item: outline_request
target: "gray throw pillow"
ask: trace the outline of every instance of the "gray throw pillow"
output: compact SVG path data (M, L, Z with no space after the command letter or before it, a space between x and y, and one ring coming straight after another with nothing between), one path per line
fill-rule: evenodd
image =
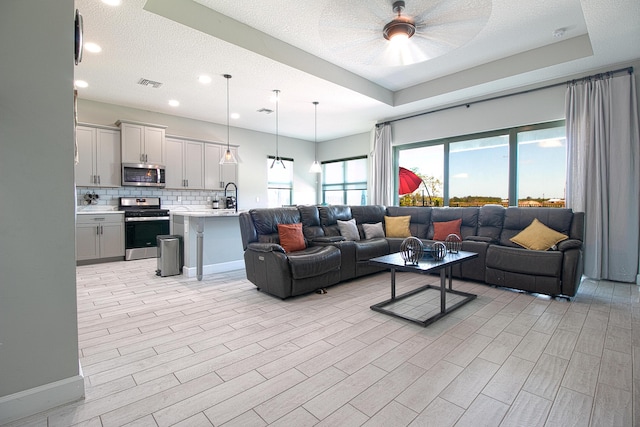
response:
M362 224L363 229L366 239L379 238L384 238L385 236L384 230L381 222L373 224Z
M360 236L357 228L355 219L348 220L350 221L345 221L337 220L338 228L339 226L340 234L347 240L351 240L355 241L360 240Z

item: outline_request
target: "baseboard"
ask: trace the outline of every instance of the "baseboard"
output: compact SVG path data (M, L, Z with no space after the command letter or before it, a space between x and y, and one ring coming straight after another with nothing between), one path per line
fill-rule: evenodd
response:
M81 371L78 375L3 397L0 397L0 425L4 424L17 420L66 404L80 400L84 397L84 379Z
M236 260L238 261L223 262L223 263L204 265L203 268L203 275L213 274L218 273L242 269L245 269L244 260ZM197 277L197 267L183 267L183 274L187 277Z

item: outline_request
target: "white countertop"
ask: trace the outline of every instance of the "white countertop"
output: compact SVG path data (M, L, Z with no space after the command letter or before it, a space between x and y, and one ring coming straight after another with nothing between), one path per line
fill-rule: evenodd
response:
M208 209L210 210L196 211L171 211L170 214L175 215L190 217L237 217L241 211L237 212L232 209Z

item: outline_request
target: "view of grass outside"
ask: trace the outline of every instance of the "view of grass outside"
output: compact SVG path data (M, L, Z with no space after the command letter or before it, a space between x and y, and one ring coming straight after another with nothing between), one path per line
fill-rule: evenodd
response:
M449 206L453 207L480 206L487 204L499 204L505 206L516 206L510 200L517 200L517 207L565 207L566 157L565 129L563 124L543 124L498 132L487 135L472 136L434 142L429 144L413 144L398 150L398 164L419 176L423 182L415 191L409 194L399 195L399 205L404 206ZM515 153L515 159L510 159L510 153Z

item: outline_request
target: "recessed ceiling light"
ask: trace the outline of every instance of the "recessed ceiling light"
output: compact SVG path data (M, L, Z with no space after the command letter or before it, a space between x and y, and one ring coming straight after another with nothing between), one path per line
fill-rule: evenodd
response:
M239 119L240 117L241 116L237 113L233 113L229 116L233 119Z
M102 49L98 44L89 42L84 44L84 48L88 51L93 53L97 53L101 52Z
M211 83L212 79L210 76L206 75L201 75L198 77L198 81L203 84L207 84Z
M108 5L111 6L118 6L121 4L121 0L102 0L103 3Z
M84 88L88 87L88 83L86 81L82 80L76 80L74 83L77 88Z
M170 106L175 107L179 106L180 104L181 103L177 100L169 100L168 103Z

